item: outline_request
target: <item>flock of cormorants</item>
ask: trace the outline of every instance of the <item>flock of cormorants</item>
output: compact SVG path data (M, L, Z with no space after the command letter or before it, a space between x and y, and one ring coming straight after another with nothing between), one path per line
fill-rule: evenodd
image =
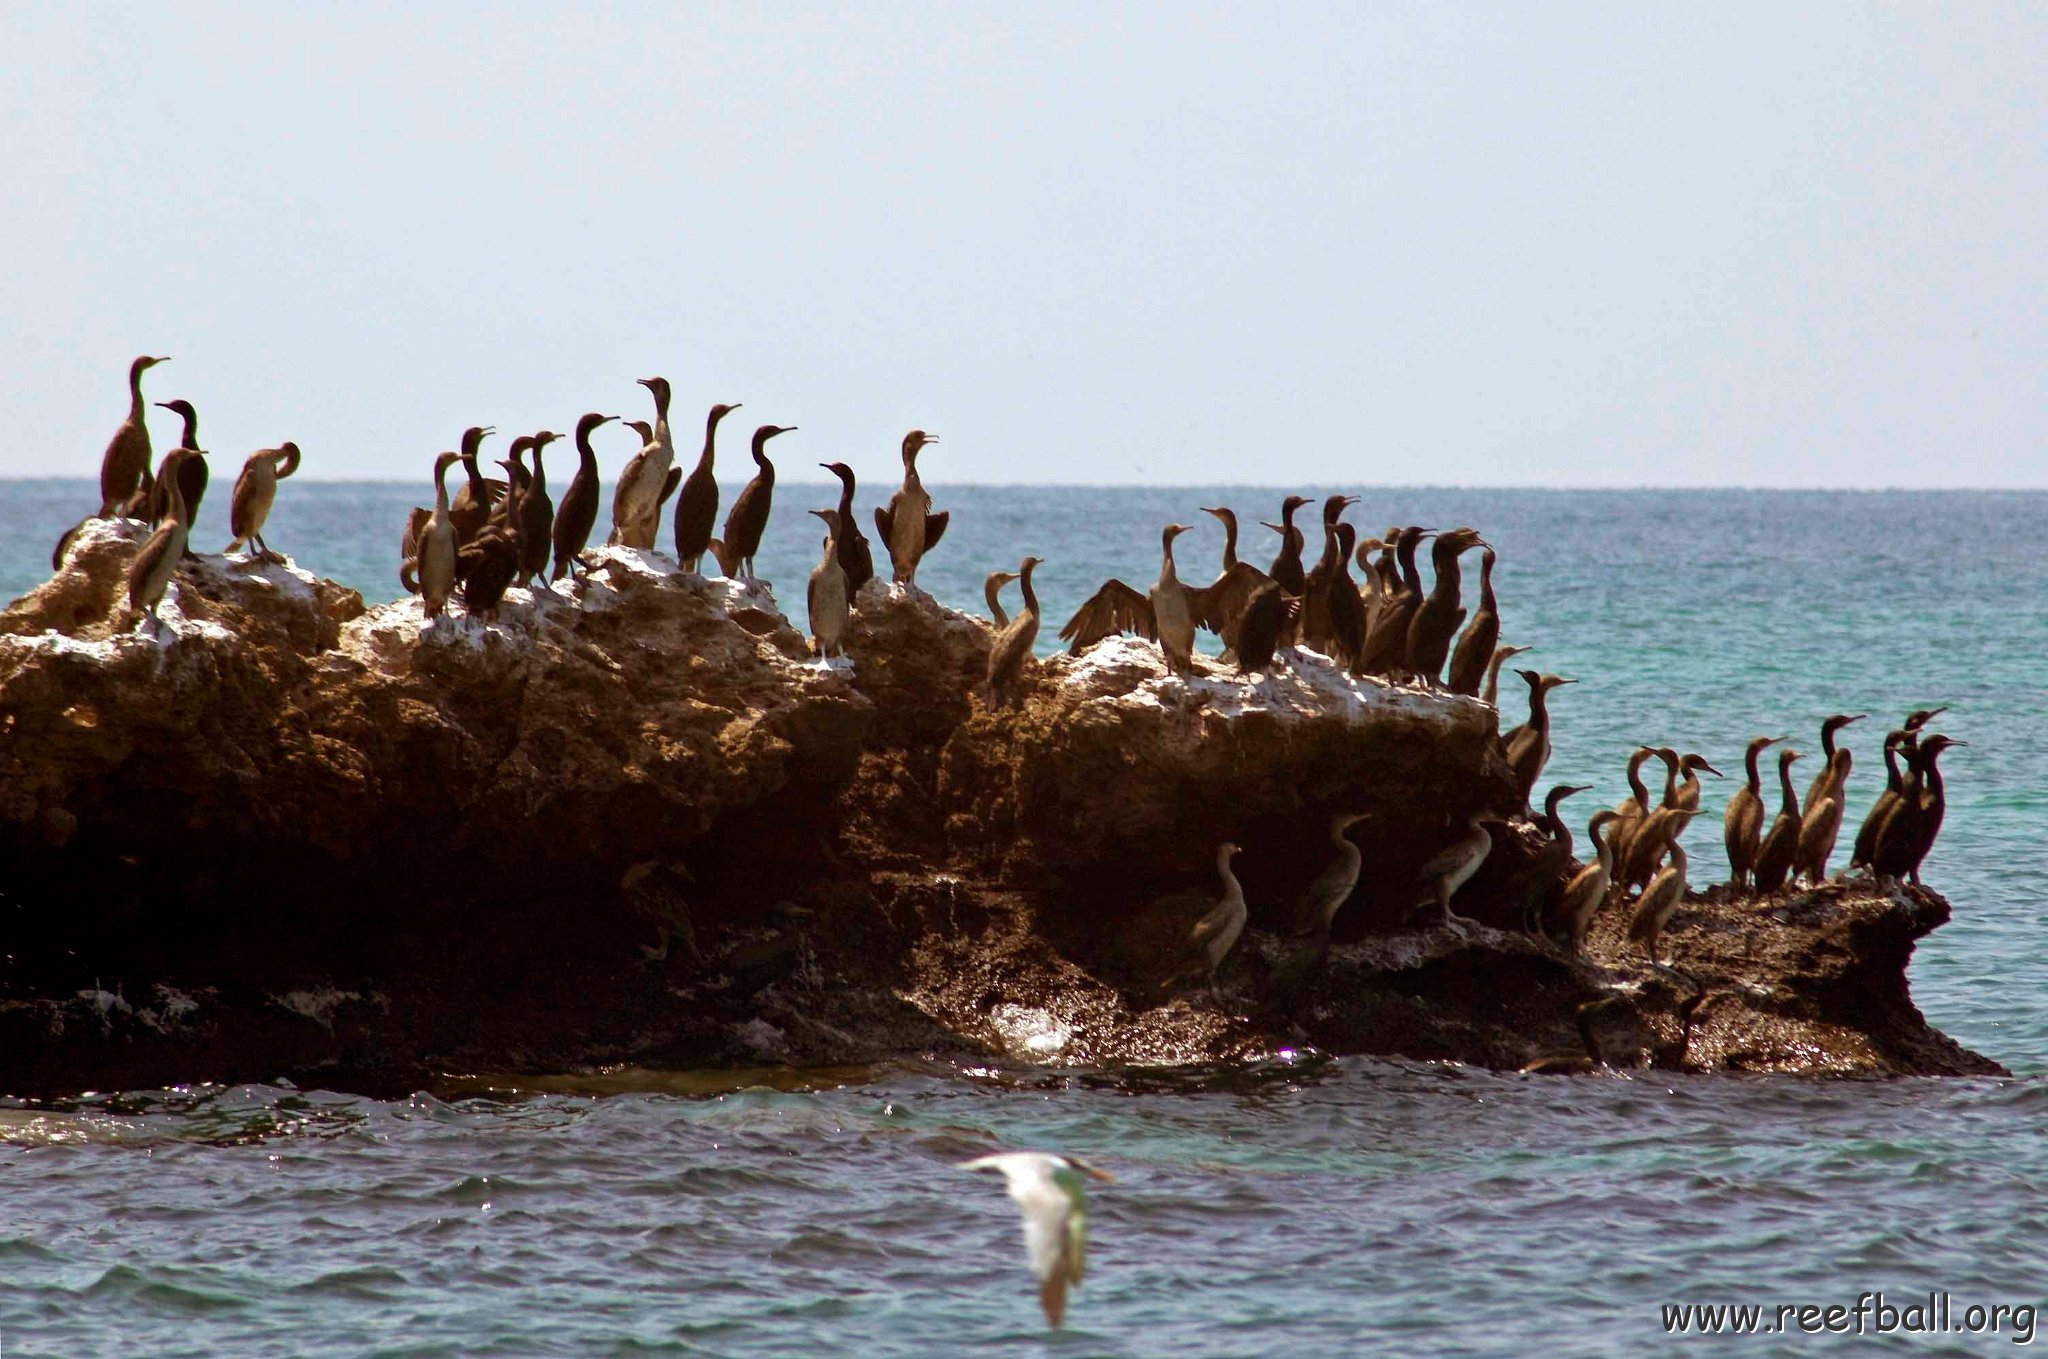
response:
M1326 655L1345 671L1496 702L1500 668L1527 647L1502 645L1493 576L1497 553L1476 529L1397 526L1362 541L1343 515L1357 497L1333 494L1322 503L1320 557L1305 565L1306 536L1294 518L1310 499L1290 494L1270 528L1281 544L1265 571L1239 559L1239 522L1231 508L1203 507L1225 530L1221 574L1204 586L1181 581L1173 547L1185 524L1164 527L1160 576L1144 593L1112 577L1084 603L1058 633L1076 655L1112 635L1129 632L1157 642L1171 675L1195 675L1195 631L1213 631L1239 675L1264 674L1302 648ZM590 437L618 417L591 412L576 424L577 468L558 506L549 494L543 451L561 436L547 429L511 440L502 479L484 477L478 459L490 426L473 426L434 462L435 506L411 511L403 532L399 580L436 619L458 590L467 614L491 619L512 584L587 573L601 485ZM1522 928L1580 952L1600 908L1636 893L1629 934L1657 965L1661 934L1685 892L1689 863L1679 838L1699 811L1702 772L1721 775L1702 755L1645 745L1628 761L1629 800L1594 815L1587 826L1596 861L1578 870L1561 802L1589 786L1554 786L1535 820L1545 844L1508 886ZM771 511L776 476L766 445L795 427L761 424L750 442L756 470L713 537L719 494L714 472L716 430L739 403L711 406L699 459L687 478L677 464L669 425L670 383L650 376L654 421L623 420L641 441L614 489L609 544L650 550L672 496L674 551L683 571L696 574L707 551L726 575L748 581ZM1835 714L1821 725L1824 764L1800 802L1790 776L1799 751L1779 752L1780 809L1766 829L1759 755L1787 737L1756 737L1745 750L1746 783L1730 800L1723 820L1732 891L1769 895L1795 882L1822 884L1843 820L1851 756L1836 736L1864 715ZM155 528L128 570L130 608L153 621L196 519L209 479L193 406L182 400L156 403L182 416L181 441L152 472L142 376L164 358L140 356L129 367L130 410L102 456L99 517L143 517ZM1915 711L1884 740L1887 784L1859 830L1849 868L1915 883L1946 812L1939 755L1958 741L1921 732L1943 709ZM826 525L823 556L807 582L812 648L820 657L840 653L855 595L875 573L869 542L855 520L853 469L822 463L842 484L837 507L809 511ZM937 436L913 429L901 441L902 485L873 516L896 582L913 587L920 559L944 537L950 515L933 510L916 458ZM1016 570L991 573L984 591L998 631L987 666L992 696L1014 700L1040 627L1031 556ZM247 544L262 560L278 560L261 535L280 481L298 469L301 451L291 441L249 455L231 495L229 552ZM1490 855L1502 817L1480 816L1419 871L1419 904L1434 904L1439 925L1463 931L1452 901ZM1210 976L1241 935L1248 913L1228 842L1216 852L1223 897L1207 900L1187 939L1188 975ZM1362 857L1346 832L1360 817L1340 812L1329 823L1335 856L1295 904L1320 959L1335 915L1356 888ZM1526 815L1551 749L1548 693L1572 679L1521 668L1529 693L1529 719L1499 737ZM1460 559L1483 549L1477 610L1464 607ZM1666 766L1662 798L1654 807L1640 770L1654 756ZM1007 617L1000 591L1020 583L1024 612ZM1434 576L1426 592L1415 557L1429 539ZM451 498L446 473L460 461L468 480ZM52 563L57 568L83 521L60 539Z

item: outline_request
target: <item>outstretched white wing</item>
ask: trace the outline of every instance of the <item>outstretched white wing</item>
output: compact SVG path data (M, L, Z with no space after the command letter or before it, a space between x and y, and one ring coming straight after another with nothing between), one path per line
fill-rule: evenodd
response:
M1078 1172L1064 1159L1044 1153L1001 1153L962 1163L964 1169L996 1169L1004 1175L1008 1192L1022 1213L1027 1260L1040 1286L1040 1301L1050 1323L1058 1327L1063 1315L1067 1286L1081 1280L1085 1266L1086 1210Z

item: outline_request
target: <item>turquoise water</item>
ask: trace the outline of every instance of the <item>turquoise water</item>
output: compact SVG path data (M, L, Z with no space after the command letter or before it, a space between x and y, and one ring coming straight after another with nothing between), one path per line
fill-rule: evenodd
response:
M2020 1073L2015 1080L1856 1082L1693 1076L1566 1081L1354 1060L1141 1080L895 1069L792 1081L623 1073L604 1086L516 1092L457 1087L395 1103L270 1087L139 1094L58 1111L0 1112L0 1353L779 1354L1046 1350L1070 1354L1633 1353L1661 1346L1660 1303L1852 1304L1860 1292L1953 1294L1953 1307L2042 1302L2048 1029L2035 840L2048 779L2040 663L2048 653L2048 495L1367 490L1353 522L1475 523L1499 548L1504 639L1537 644L1528 661L1582 680L1555 696L1555 779L1596 783L1578 817L1622 796L1625 754L1643 740L1702 750L1733 775L1748 735L1791 731L1806 750L1829 711L1873 713L1852 729L1851 824L1881 783L1881 723L1917 706L1949 703L1951 815L1925 873L1957 912L1915 957L1914 994L1931 1021ZM1030 490L934 487L956 523L920 574L942 601L979 609L981 574L1035 552L1048 617L1061 620L1106 573L1149 581L1163 521L1205 522L1181 543L1186 575L1211 571L1221 539L1200 504L1273 514L1274 490ZM1013 1212L997 1186L949 1165L1000 1143L1089 1154L1119 1177L1095 1191L1095 1254L1064 1333L1048 1340L1032 1299ZM407 487L285 484L268 539L306 566L386 599ZM49 544L93 495L87 483L7 483L0 505L0 594L17 594L46 575ZM818 538L800 509L832 502L827 488L783 485L761 570L795 600ZM1863 1341L1914 1352L1987 1353L2012 1345L2005 1335ZM1682 1341L1701 1352L1809 1354L1813 1336ZM1698 879L1720 867L1716 833L1694 831ZM223 539L216 505L202 515L201 545ZM1253 529L1245 555L1265 560L1273 535Z

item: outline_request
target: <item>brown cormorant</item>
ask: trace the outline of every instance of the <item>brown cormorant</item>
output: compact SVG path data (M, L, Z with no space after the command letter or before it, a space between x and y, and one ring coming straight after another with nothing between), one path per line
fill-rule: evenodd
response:
M1550 789L1537 824L1549 837L1515 874L1503 892L1508 901L1511 919L1518 917L1521 927L1531 935L1545 936L1550 909L1560 897L1573 863L1573 841L1569 826L1561 819L1561 802L1592 785L1559 785Z
M1939 733L1916 745L1908 755L1909 773L1903 791L1877 832L1873 852L1872 870L1879 879L1904 877L1920 886L1920 866L1937 838L1945 817L1945 784L1937 762L1943 750L1968 744Z
M97 517L108 518L122 512L135 495L139 486L149 474L152 449L146 419L146 408L141 386L144 373L156 364L169 361L168 357L139 356L131 362L128 381L130 400L128 415L113 435L104 452L100 474L101 502Z
M1608 897L1612 870L1612 850L1602 837L1602 830L1617 817L1613 810L1603 810L1594 814L1588 825L1588 834L1596 856L1596 862L1580 870L1568 883L1560 901L1559 912L1566 923L1570 949L1575 956L1584 956L1584 943L1598 910Z
M1432 687L1438 684L1453 641L1468 612L1461 604L1461 554L1471 548L1488 546L1475 528L1461 527L1439 535L1432 545L1433 587L1413 612L1405 647L1405 667Z
M655 418L648 438L639 452L628 461L615 488L609 543L646 550L654 547L660 520L660 511L674 468L675 453L669 417L672 393L669 382L661 376L635 380L649 390L655 406Z
M844 462L819 464L838 478L841 484L841 495L837 511L839 520L838 535L840 565L845 573L849 601L857 600L860 589L875 575L869 541L858 525L853 509L856 484L854 471Z
M1282 543L1267 573L1287 593L1300 598L1305 588L1305 572L1302 557L1306 539L1292 522L1296 510L1312 502L1308 496L1290 495L1283 502L1280 526L1266 525L1280 533Z
M1182 675L1193 673L1194 622L1199 603L1179 580L1173 554L1173 540L1192 526L1172 523L1162 531L1162 564L1159 579L1144 596L1114 577L1089 598L1059 632L1060 639L1070 641L1070 654L1078 655L1111 634L1132 632L1159 643L1169 672Z
M1500 818L1488 815L1474 815L1467 819L1468 832L1425 862L1417 876L1431 886L1433 899L1438 908L1440 926L1464 935L1467 927L1478 922L1453 914L1450 907L1451 900L1479 869L1490 852L1492 844L1489 826L1500 822Z
M1628 931L1630 940L1644 944L1652 965L1660 965L1658 950L1660 937L1672 914L1685 896L1688 864L1686 852L1674 836L1669 843L1670 863L1655 876L1642 893Z
M147 616L159 636L162 628L158 608L184 552L189 532L183 495L182 463L198 456L196 449L178 448L167 455L156 474L165 491L165 503L160 523L131 561L126 576L130 608L140 616Z
M1930 710L1918 710L1910 714L1901 728L1888 734L1885 744L1885 758L1888 772L1887 785L1880 793L1862 824L1855 842L1851 862L1852 868L1869 866L1876 832L1905 785L1897 763L1897 751L1911 751L1917 744L1919 731L1927 723L1948 709L1943 707Z
M1395 536L1395 554L1399 580L1390 593L1383 596L1379 611L1360 658L1360 669L1363 673L1392 677L1404 668L1406 659L1408 630L1423 598L1420 576L1415 560L1416 549L1431 531L1411 524L1400 529Z
M755 579L754 559L770 516L775 482L775 468L764 452L767 441L782 433L795 431L797 427L762 425L753 434L750 453L758 469L733 503L725 523L723 537L709 544L724 574L733 579Z
M1301 615L1298 638L1303 645L1334 655L1329 610L1329 582L1337 571L1337 555L1342 537L1335 531L1346 508L1357 501L1357 496L1332 495L1324 501L1321 518L1323 541L1320 558L1304 577Z
M1235 651L1239 675L1269 671L1279 653L1280 642L1291 620L1298 614L1299 599L1285 595L1277 581L1268 580L1253 591L1243 609L1232 644Z
M998 702L1007 703L1014 697L1017 685L1035 642L1040 620L1040 611L1032 580L1032 572L1041 559L1027 556L1020 565L1019 579L1025 607L997 636L991 649L988 667L988 681L993 695Z
M1327 946L1334 916L1351 896L1360 874L1362 858L1360 848L1347 836L1348 828L1364 818L1364 813L1336 812L1329 819L1328 839L1336 854L1307 885L1295 903L1294 914L1300 933L1314 935L1319 950Z
M247 543L255 549L259 558L266 561L283 561L282 557L269 549L261 534L275 499L278 481L292 476L300 465L301 453L295 442L287 441L276 448L261 449L248 456L231 492L230 513L231 531L235 536L222 552L231 552Z
M512 513L492 521L467 545L458 552L457 572L466 613L471 617L495 620L504 594L517 577L521 560L520 515ZM509 458L499 462L511 477L515 463ZM516 499L515 493L508 489L507 500Z
M1801 822L1800 811L1790 774L1791 764L1802 757L1800 752L1787 749L1780 752L1778 761L1781 790L1781 807L1760 845L1754 868L1755 890L1760 894L1776 893L1786 883L1796 853Z
M456 582L456 538L445 479L448 468L459 460L459 454L451 451L437 455L434 469L436 494L434 508L416 543L417 575L425 619L435 619L442 615Z
M922 448L938 438L921 430L912 430L903 437L901 451L904 473L901 487L893 494L888 505L874 510L878 533L891 558L893 581L914 586L916 570L923 555L938 544L949 522L950 512L931 513L931 499L924 489L915 462Z
M720 492L715 475L715 436L719 422L733 410L739 408L739 402L713 406L707 416L704 440L698 462L683 481L673 518L675 548L681 570L699 573L703 554L710 548Z
M1242 888L1230 862L1241 851L1235 843L1225 841L1217 848L1215 864L1223 885L1223 895L1212 902L1200 893L1176 893L1152 902L1144 914L1178 914L1181 910L1206 908L1190 929L1184 942L1189 965L1166 980L1162 987L1170 987L1196 976L1212 982L1220 964L1237 942L1249 916Z
M543 430L534 435L530 446L533 460L533 468L519 501L521 553L519 567L519 579L537 592L546 590L541 579L549 565L554 506L547 487L543 458L545 446L561 437L553 431Z
M1479 605L1457 642L1451 658L1447 686L1454 694L1478 696L1499 638L1500 625L1492 579L1496 561L1496 551L1487 545L1482 555Z
M1516 672L1523 677L1530 689L1530 716L1526 723L1512 730L1504 740L1507 761L1512 772L1525 810L1533 793L1533 789L1550 757L1550 718L1547 706L1547 695L1552 689L1575 681L1552 674L1540 674L1532 670L1522 669Z
M1735 891L1749 886L1751 870L1756 860L1762 831L1763 809L1761 778L1758 762L1761 751L1785 738L1756 737L1747 744L1745 756L1746 783L1732 795L1724 815L1724 839L1731 870L1728 886Z
M185 503L185 522L188 535L185 556L193 556L189 544L189 532L195 525L198 512L209 482L209 472L205 453L198 445L196 412L190 402L181 398L155 404L181 415L183 426L178 447L193 451L195 456L179 462L180 491ZM148 517L153 525L160 522L168 503L167 490L162 484L163 472L160 466Z
M556 510L551 530L553 553L552 581L559 580L565 573L575 575L596 520L600 502L600 473L590 439L596 429L619 418L591 411L580 418L573 438L580 462Z
M828 532L820 562L810 573L807 591L807 607L812 636L812 654L820 658L843 653L843 639L849 620L849 595L845 573L839 558L838 541L842 520L836 510L811 510L812 514L825 521Z
M1200 615L1196 622L1224 640L1227 651L1225 661L1235 659L1237 629L1253 593L1271 578L1264 572L1238 559L1237 550L1239 528L1235 512L1227 508L1202 507L1204 512L1216 517L1223 526L1226 535L1221 572L1213 582L1200 590Z

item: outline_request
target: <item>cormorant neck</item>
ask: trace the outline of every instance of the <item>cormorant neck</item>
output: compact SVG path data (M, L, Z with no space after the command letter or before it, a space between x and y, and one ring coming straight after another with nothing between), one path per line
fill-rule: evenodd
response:
M1761 776L1758 763L1761 752L1765 747L1752 745L1746 752L1745 760L1748 790L1753 795L1761 795Z
M1223 555L1224 570L1230 570L1237 565L1238 524L1234 512L1226 511L1220 517L1226 534L1226 540Z
M131 366L129 381L131 397L130 422L141 424L146 420L146 408L145 399L142 393L142 379L147 367L139 358Z
M1397 551L1398 565L1404 586L1419 595L1421 591L1421 581L1415 555L1421 541L1420 537L1404 537Z
M1781 760L1779 768L1781 786L1782 808L1787 815L1797 816L1797 803L1790 771L1792 762Z
M1482 559L1480 591L1482 612L1497 613L1496 601L1492 581L1495 559L1491 553Z
M854 484L851 475L841 476L842 490L838 511L842 523L850 522L854 493Z
M435 512L437 517L445 517L449 507L449 498L446 486L447 463L438 463L436 469L436 507Z
M1032 574L1035 564L1024 566L1020 573L1020 584L1026 612L1036 617L1039 610L1039 606L1032 579Z

